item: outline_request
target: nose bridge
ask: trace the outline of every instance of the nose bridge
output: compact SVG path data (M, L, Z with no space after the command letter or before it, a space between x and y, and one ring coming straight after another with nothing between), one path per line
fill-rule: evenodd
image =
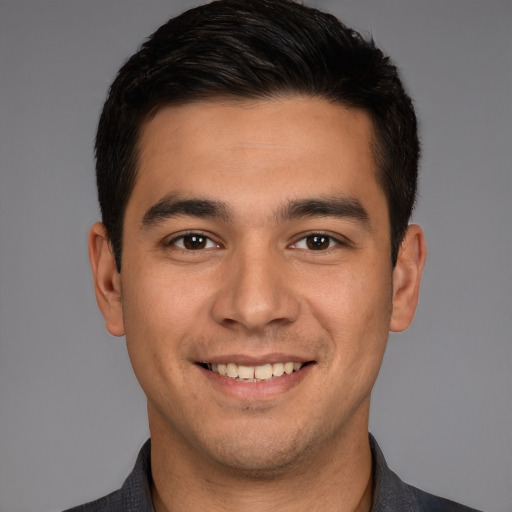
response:
M227 264L224 285L216 298L214 306L214 316L217 322L227 325L239 325L250 331L256 331L263 330L269 326L283 325L294 321L298 314L299 304L290 287L291 283L287 277L286 260L280 253L264 244L249 244L249 246L240 248L233 253Z

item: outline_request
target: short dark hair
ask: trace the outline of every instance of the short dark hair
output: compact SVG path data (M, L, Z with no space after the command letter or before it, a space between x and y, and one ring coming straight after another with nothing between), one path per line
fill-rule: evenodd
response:
M137 145L141 127L159 108L207 99L224 98L260 99L297 94L324 99L352 108L362 109L371 116L375 130L374 153L377 170L377 179L387 198L391 230L391 260L394 264L414 206L417 186L419 147L416 116L411 100L405 91L396 68L371 39L367 40L331 15L289 0L219 0L187 11L160 27L121 68L111 87L100 118L96 139L96 166L98 193L103 222L110 240L119 272L121 268L122 238L124 212L136 178L138 154Z

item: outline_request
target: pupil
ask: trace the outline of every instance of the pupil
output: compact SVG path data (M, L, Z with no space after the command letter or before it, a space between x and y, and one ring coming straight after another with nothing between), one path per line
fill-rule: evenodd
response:
M195 250L204 248L206 245L206 238L202 236L195 235L191 235L185 237L183 242L185 247L190 250Z
M316 250L327 249L329 246L329 237L321 235L313 235L315 236L311 236L307 237L307 245L309 249Z

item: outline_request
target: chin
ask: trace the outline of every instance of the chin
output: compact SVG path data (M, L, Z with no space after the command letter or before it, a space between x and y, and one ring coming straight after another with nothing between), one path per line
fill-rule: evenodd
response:
M255 479L259 480L274 479L282 474L290 474L290 470L294 467L300 466L298 460L302 458L292 451L286 451L268 447L269 446L261 446L245 454L224 452L215 454L216 458L215 462L226 470L235 474L244 479Z
M310 441L300 435L280 431L278 436L267 431L250 433L243 429L239 432L244 432L243 437L238 433L236 438L230 440L227 436L220 439L216 439L212 442L209 450L211 458L215 464L243 478L264 479L276 478L281 474L289 474L295 468L301 467L304 463L309 461L312 450Z

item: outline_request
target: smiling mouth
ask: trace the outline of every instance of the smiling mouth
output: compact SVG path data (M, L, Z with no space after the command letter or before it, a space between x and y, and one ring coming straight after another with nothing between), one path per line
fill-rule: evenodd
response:
M282 376L291 374L298 371L305 366L312 363L287 362L285 363L279 363L258 365L256 366L240 365L233 363L201 363L200 366L224 377L238 381L247 382L259 382L271 380Z

